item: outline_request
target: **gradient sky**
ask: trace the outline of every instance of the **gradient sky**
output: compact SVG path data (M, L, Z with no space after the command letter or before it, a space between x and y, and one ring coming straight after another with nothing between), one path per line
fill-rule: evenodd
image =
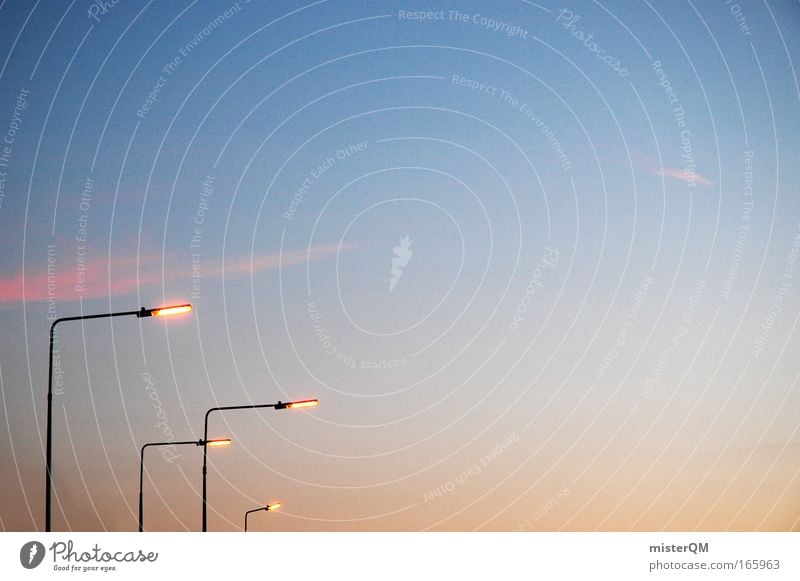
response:
M799 342L800 232L800 90L795 69L800 42L800 7L797 2L408 2L386 1L249 2L122 2L104 7L85 1L0 2L0 292L2 427L0 530L32 530L44 527L44 444L48 329L50 318L192 302L194 313L167 320L126 318L59 325L57 349L63 390L54 398L54 530L136 530L139 448L148 441L199 439L208 407L319 397L320 407L309 411L236 411L211 415L210 437L232 437L234 446L209 451L209 530L240 530L244 511L280 499L281 512L252 515L253 530L800 530ZM148 530L200 530L201 449L148 449L144 524Z

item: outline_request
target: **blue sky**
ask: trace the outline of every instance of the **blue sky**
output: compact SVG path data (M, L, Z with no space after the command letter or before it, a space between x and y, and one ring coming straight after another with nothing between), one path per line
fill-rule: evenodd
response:
M7 148L0 166L0 323L4 330L0 361L5 434L2 471L0 524L5 531L42 528L44 411L48 318L191 301L193 314L173 320L129 319L63 325L58 336L65 391L55 401L55 529L135 531L138 451L147 441L199 438L204 411L213 406L319 397L321 406L309 412L232 412L213 419L211 436L234 438L234 446L210 452L211 529L238 530L245 509L281 499L282 511L262 516L264 530L726 530L797 530L798 366L794 351L798 311L798 87L795 65L800 29L797 3L588 3L227 2L151 3L125 1L115 5L5 2L0 5L0 127ZM146 518L151 530L199 529L199 451L188 447L149 457Z

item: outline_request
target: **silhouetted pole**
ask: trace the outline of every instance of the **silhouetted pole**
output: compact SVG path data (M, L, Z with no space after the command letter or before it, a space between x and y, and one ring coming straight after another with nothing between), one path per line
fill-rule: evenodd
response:
M140 318L154 316L164 316L192 311L190 303L176 306L151 309L142 308L137 311L129 311L67 317L56 319L50 327L49 344L48 386L47 399L46 441L45 510L45 532L51 532L51 500L52 478L52 405L53 393L52 389L53 367L53 353L55 329L57 324L66 321L86 320L134 315Z
M274 404L261 404L230 406L215 407L206 411L204 425L204 441L208 441L208 422L209 416L212 412L218 411L273 408L277 410L311 407L318 405L319 401L316 399L310 399L284 403L279 401ZM207 532L207 445L203 445L203 465L202 476L203 480L202 491L202 532Z

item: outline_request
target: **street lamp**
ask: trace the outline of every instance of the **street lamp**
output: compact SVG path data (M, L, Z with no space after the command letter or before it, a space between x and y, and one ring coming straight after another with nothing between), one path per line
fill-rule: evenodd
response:
M84 315L60 318L55 320L50 327L47 408L46 447L46 479L45 492L46 496L45 511L45 532L51 532L51 498L52 476L52 405L53 353L55 328L58 323L68 321L85 320L135 315L139 318L154 316L158 317L192 311L192 306L187 304L150 309L143 308L139 310L89 315Z
M218 411L250 409L273 408L277 410L288 409L312 407L319 405L318 399L310 399L291 402L278 402L274 404L260 404L231 406L215 407L208 410L205 415L204 430L204 440L208 441L208 420L211 412ZM203 453L203 469L202 476L203 480L202 493L202 531L207 533L207 445L205 445Z
M292 402L283 403L279 402L275 405L275 409L294 409L310 407L314 407L319 405L318 399L310 399L308 400L303 400Z
M189 312L191 312L192 308L190 304L181 305L147 310L142 308L138 315L140 317L152 316L159 317L169 316Z
M245 516L244 527L244 531L247 532L248 528L248 518L251 513L262 511L273 511L278 509L282 506L280 502L271 504L257 508L246 511Z
M188 445L203 446L204 440L198 440L197 441L159 442L153 442L143 445L141 449L140 460L139 494L138 517L138 532L143 532L143 491L144 453L146 448L152 446L181 445ZM224 446L232 444L230 439L215 439L204 443L208 446Z

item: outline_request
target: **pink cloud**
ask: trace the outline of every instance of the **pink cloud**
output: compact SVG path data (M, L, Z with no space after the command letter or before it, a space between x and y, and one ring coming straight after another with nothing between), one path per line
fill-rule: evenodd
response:
M355 247L349 244L343 244L340 249L339 245L330 244L328 245L319 245L303 250L294 250L277 253L262 255L245 256L225 259L224 271L225 275L248 273L281 267L288 267L293 265L326 257L335 254L341 250L349 250ZM219 276L223 274L219 264L210 265L211 276ZM206 267L203 266L203 276L206 276Z
M704 187L713 187L713 182L707 178L691 170L680 169L668 167L658 164L651 158L642 154L636 153L632 154L637 163L636 164L641 169L652 175L668 177L680 180L689 183L695 183Z
M87 258L80 268L76 258L70 255L67 260L69 268L57 263L5 276L0 276L0 305L25 301L46 301L50 298L48 285L52 285L53 298L60 302L131 294L144 287L172 280L190 280L192 275L192 263L174 269L175 260L163 265L159 256L133 256L113 257L110 266L106 258ZM293 250L269 254L227 258L224 263L220 260L203 260L201 270L203 278L236 276L300 264L334 255L341 250L350 250L355 246L330 244L316 246L302 250Z
M153 272L141 273L139 277L131 276L116 277L108 274L108 262L103 259L88 259L81 264L80 270L76 261L70 256L71 269L56 264L42 268L31 269L8 276L0 277L0 303L11 303L25 300L30 301L44 301L49 299L49 284L55 299L59 301L69 301L81 299L103 298L112 295L122 295L131 293L138 287L154 283L161 279ZM116 260L115 268L135 271L137 263L136 258L124 257ZM153 269L146 264L154 261L143 256L138 266Z
M675 178L688 183L696 183L705 187L712 187L713 182L701 175L690 171L682 170L675 168L662 168L654 172L656 175Z

